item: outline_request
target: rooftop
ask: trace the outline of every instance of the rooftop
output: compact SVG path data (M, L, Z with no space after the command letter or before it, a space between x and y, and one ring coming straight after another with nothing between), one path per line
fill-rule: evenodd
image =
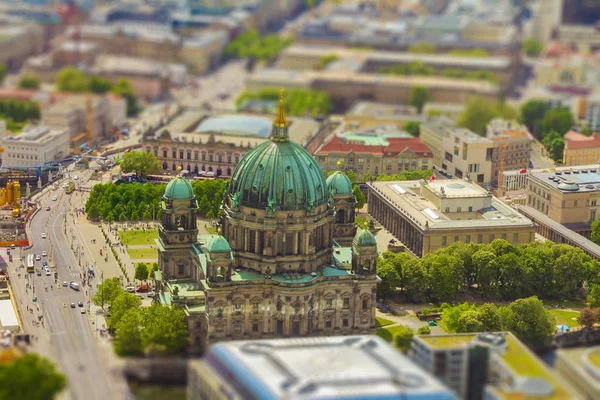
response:
M574 131L570 131L564 136L565 142L565 150L579 149L583 149L596 147L600 147L600 132L596 132L590 136L586 136L578 132Z
M199 133L206 132L216 132L233 133L239 135L249 135L264 138L268 138L270 134L272 126L272 121L268 118L245 115L226 114L207 118L202 121L195 131Z
M545 187L563 192L593 192L600 191L600 166L596 165L589 168L586 166L574 166L567 169L557 170L544 170L541 172L533 172L529 174L529 178L535 181Z
M376 336L347 336L343 337L325 337L223 342L212 346L207 357L207 362L216 361L222 366L219 370L226 374L235 376L246 389L256 398L272 399L285 398L307 399L348 398L387 399L401 397L408 400L413 399L435 398L441 400L448 400L456 398L453 394L433 377L426 373L401 353L396 351L387 343Z

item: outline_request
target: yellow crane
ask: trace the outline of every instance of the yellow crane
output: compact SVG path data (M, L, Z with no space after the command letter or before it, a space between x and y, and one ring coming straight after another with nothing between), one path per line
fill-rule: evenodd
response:
M504 185L504 181L503 174L505 165L506 149L508 145L506 144L505 144L501 146L499 165L498 176L498 184L499 194L502 195L503 193Z

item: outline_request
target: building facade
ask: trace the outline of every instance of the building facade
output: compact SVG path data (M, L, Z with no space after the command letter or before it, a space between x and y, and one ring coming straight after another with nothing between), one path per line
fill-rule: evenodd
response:
M378 133L373 129L366 132L349 133L331 136L329 140L319 147L315 153L315 157L321 168L325 171L331 171L337 169L339 163L346 170L353 170L359 177L367 173L374 176L385 174L396 174L405 171L424 170L433 169L433 159L432 154L428 147L422 143L420 139L411 137L406 133L396 136L392 130Z
M491 140L493 144L491 159L492 163L491 165L492 185L497 185L504 189L499 183L503 181L501 176L503 171L519 171L530 168L530 163L533 139L526 126L513 121L507 121L500 119L494 119L488 124L486 134L487 138Z
M67 157L70 153L69 140L69 133L67 128L57 129L51 129L45 126L31 126L24 129L22 133L4 137L3 144L4 151L3 158L3 165L8 166L22 167L37 166Z
M469 181L435 180L429 182L409 181L387 182L368 182L368 213L389 231L414 254L419 257L456 242L473 243L490 243L497 239L503 239L513 244L529 243L535 239L535 226L530 220L519 214L496 198L492 196L491 192Z
M196 221L197 203L190 183L181 176L168 183L164 196L162 216L158 239L160 275L159 300L164 304L172 304L185 310L188 320L191 353L203 353L208 343L232 339L340 335L372 332L375 326L377 242L370 232L360 230L355 234L350 247L334 246L337 211L347 210L351 194L346 181L335 179L327 183L321 169L308 152L289 140L287 123L280 103L279 116L274 122L271 138L248 152L236 168L226 189L221 222L221 234L197 237ZM342 227L347 227L348 219L343 219Z
M591 136L586 136L578 132L570 131L564 137L565 145L563 155L563 164L570 166L596 164L600 159L600 132L593 133Z

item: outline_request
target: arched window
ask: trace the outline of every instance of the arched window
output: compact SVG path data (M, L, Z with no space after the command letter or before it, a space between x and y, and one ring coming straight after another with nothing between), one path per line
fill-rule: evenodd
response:
M341 209L336 211L336 223L344 223L345 221L345 210Z
M365 297L365 298L362 299L362 308L365 312L366 311L369 309L369 299Z
M168 170L168 165L165 161L163 164L163 168L164 170Z

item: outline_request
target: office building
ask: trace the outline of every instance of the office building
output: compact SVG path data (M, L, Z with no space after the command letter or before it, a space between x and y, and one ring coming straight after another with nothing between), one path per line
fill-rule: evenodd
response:
M382 129L378 131L377 126L368 130L356 132L348 132L331 136L325 143L318 148L314 155L321 168L325 171L335 170L340 166L345 170L353 170L359 177L366 173L373 176L384 174L395 174L407 171L432 169L432 154L428 147L422 143L419 138L412 137L405 132L389 129Z
M281 99L278 116L273 123L270 138L247 152L236 167L225 191L219 234L198 237L196 217L198 207L191 184L179 175L166 186L157 242L159 258L158 294L159 302L185 310L190 338L188 351L193 354L203 353L210 343L235 339L340 335L352 335L372 332L375 327L375 310L377 277L374 270L378 254L376 239L369 231L357 230L354 235L353 215L347 210L355 208L351 182L340 171L334 179L326 180L320 166L306 150L289 140L288 123L283 111ZM341 247L333 242L337 227L351 227L353 239L350 247Z
M371 399L375 400L396 398L406 400L455 400L456 396L451 391L382 339L374 336L339 336L304 339L279 339L255 341L238 341L213 345L203 360L193 361L189 369L187 395L188 400L265 399Z
M69 142L69 133L67 128L57 129L51 129L45 126L29 126L24 129L21 134L5 136L3 142L4 153L3 156L3 166L9 166L22 167L37 166L67 157L70 153Z
M600 175L597 171L600 167L597 163L586 166L573 166L568 169L554 170L545 170L528 175L527 192L527 205L537 210L551 219L584 236L589 237L592 222L598 217L598 208L600 204Z
M529 243L534 240L535 227L532 222L492 195L490 191L466 180L436 179L430 182L418 181L372 182L367 183L368 193L368 213L390 232L414 254L419 257L456 242L473 243L490 243L496 239L503 239L513 244Z
M492 400L515 399L531 400L541 398L548 400L560 400L577 399L572 390L565 382L554 374L539 358L511 333L498 333L431 335L416 336L413 340L410 352L411 359L428 373L434 376L449 387L463 400L480 399Z

